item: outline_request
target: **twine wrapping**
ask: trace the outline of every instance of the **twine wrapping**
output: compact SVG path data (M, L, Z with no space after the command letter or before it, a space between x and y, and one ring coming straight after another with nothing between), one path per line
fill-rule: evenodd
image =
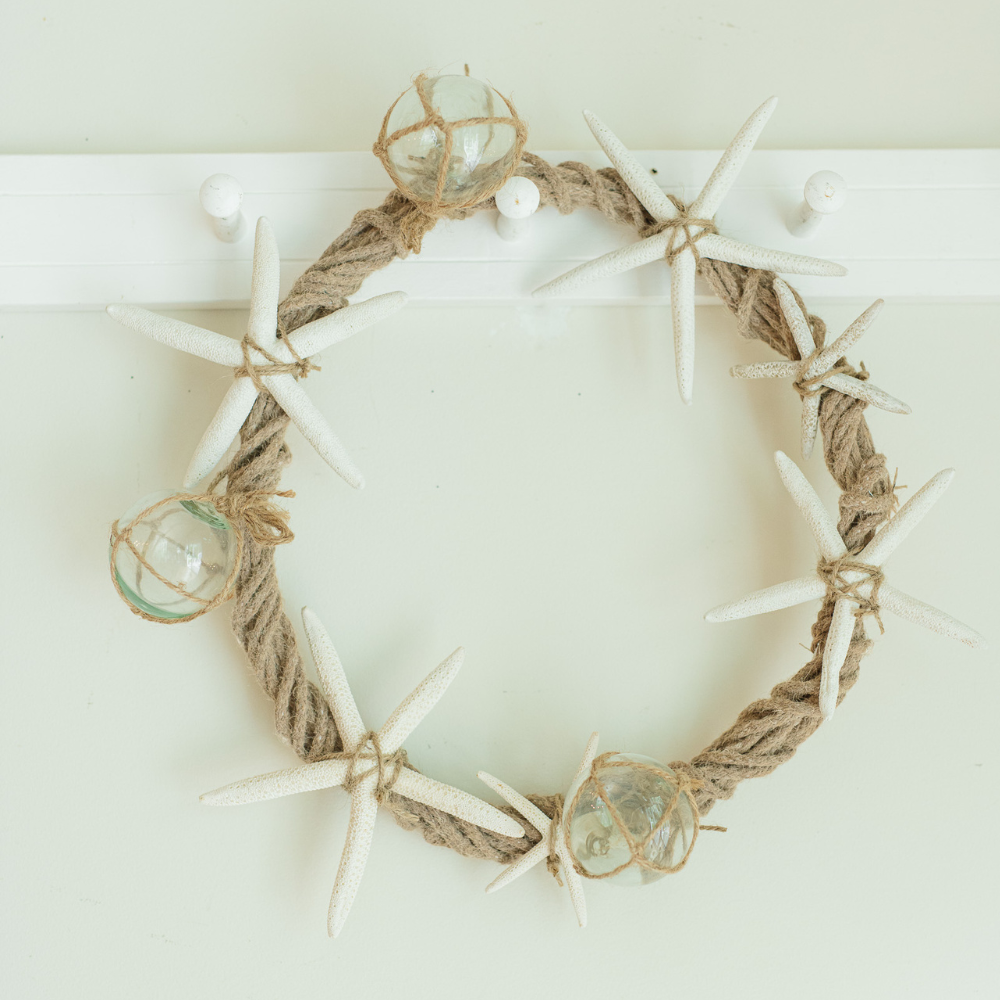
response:
M273 375L290 374L298 378L305 378L313 371L320 371L321 367L315 364L308 358L302 358L295 349L291 341L283 337L283 333L279 328L279 334L293 358L293 362L283 362L258 344L251 336L248 330L242 339L241 346L243 357L243 364L234 369L234 378L249 377L259 393L267 391L262 378ZM255 363L251 357L254 350L263 356L268 363L264 365Z
M669 193L667 197L678 212L674 218L652 224L639 232L642 237L647 238L671 230L680 230L684 237L683 241L674 247L670 242L665 253L665 260L671 265L675 258L686 249L691 249L697 264L702 259L697 247L697 242L707 234L716 234L717 230L714 219L695 218L688 215L688 206ZM692 228L698 228L699 232L692 234Z
M676 771L650 763L618 758L620 751L611 751L595 757L591 765L589 777L581 783L565 812L565 841L567 850L578 873L587 878L598 880L611 878L634 865L659 874L675 874L685 867L697 840L700 827L698 811L692 792L700 787L700 783L684 770ZM592 787L606 808L629 849L630 859L605 873L593 874L583 867L573 849L568 825L575 812L583 794ZM658 776L673 788L672 796L655 823L643 837L636 838L612 801L601 777L601 770L624 768L644 771ZM683 824L679 822L671 828L670 823L683 796L688 801L694 820L692 839L680 860L676 864L666 865L646 856L647 850L665 827L669 830L664 852L666 858L673 855L677 839L683 834Z
M354 751L341 751L331 755L331 759L343 759L349 762L348 773L342 785L345 791L352 792L360 783L373 774L378 775L374 795L377 802L381 804L397 780L402 769L408 764L406 751L398 748L393 754L385 755L381 748L377 731L368 730ZM371 762L371 766L359 773L359 765Z
M273 548L248 541L235 586L233 629L246 652L249 667L274 703L275 730L305 762L328 758L340 749L335 723L323 696L305 675L293 625L285 614L274 566ZM818 697L823 647L835 602L828 594L812 630L814 656L795 675L743 710L730 728L689 761L670 764L701 784L692 794L701 817L719 800L731 797L740 781L768 774L791 757L820 724ZM415 207L398 191L392 191L380 206L357 213L349 226L299 279L278 310L281 324L290 331L341 308L368 275L409 252L404 223ZM864 420L865 403L832 390L821 395L820 422L826 465L841 490L838 527L849 553L858 554L895 508L894 484ZM656 224L612 167L597 170L576 161L554 165L526 152L517 172L539 186L542 206L552 205L563 215L587 206L639 232ZM734 317L740 335L762 341L788 360L801 360L773 288L773 274L702 257L698 270ZM505 838L388 790L384 801L401 827L418 830L429 843L448 847L463 854L509 864L539 841L540 834L530 828L521 839ZM240 432L240 448L228 470L230 486L275 491L290 454L283 438L289 420L273 398L262 392ZM840 700L857 681L860 662L871 646L858 622L853 633L840 680ZM553 816L561 796L528 795L546 815ZM826 329L820 318L806 313L817 348L823 346ZM468 213L490 207L482 202Z
M434 107L427 74L419 74L413 84L425 116L418 122L387 134L390 115L407 90L397 98L386 113L373 151L412 209L398 220L403 243L407 251L419 252L423 236L443 217L464 217L464 211L491 198L515 172L521 159L527 135L527 126L517 113L511 100L488 86L488 94L496 93L507 107L508 115L490 115L449 121ZM481 125L494 126L508 126L514 131L514 143L508 165L500 178L493 175L468 186L466 193L459 199L445 201L445 190L454 147L456 129ZM389 155L389 149L396 141L428 128L436 129L443 137L443 148L434 150L430 156L415 163L412 174L418 182L409 182L402 177ZM421 190L418 181L422 178L435 183L430 195Z
M832 560L823 559L818 563L817 573L827 586L827 600L832 602L845 597L859 605L854 614L859 621L870 615L875 617L881 633L885 632L878 601L879 588L884 581L884 574L880 567L861 562L849 555L845 555ZM862 575L854 583L847 579L847 573L856 573ZM870 583L871 587L868 597L863 596L860 589Z

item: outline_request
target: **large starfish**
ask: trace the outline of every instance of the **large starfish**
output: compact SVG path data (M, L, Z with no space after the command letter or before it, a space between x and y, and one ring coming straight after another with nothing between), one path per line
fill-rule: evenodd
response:
M549 296L661 259L668 259L671 271L671 303L677 379L681 398L688 405L692 400L695 342L695 281L699 258L703 257L768 271L821 275L842 275L848 273L841 265L814 258L761 248L725 237L707 228L734 182L778 100L772 96L753 113L727 148L698 197L683 212L662 190L616 136L590 111L583 112L590 129L621 177L658 225L653 235L577 267L536 290L534 295Z
M430 778L406 766L401 744L442 696L462 665L464 650L458 648L407 697L378 731L369 730L361 719L336 650L317 616L306 607L301 615L323 689L335 719L344 750L337 757L239 781L200 796L202 802L214 805L235 805L342 785L351 793L349 828L329 907L328 930L335 938L343 927L361 881L372 840L377 809L387 791L418 801L506 837L524 837L524 829L511 817L473 795Z
M267 373L270 365L298 366L304 371L303 360L369 326L400 309L407 299L403 292L387 293L347 307L303 326L279 340L277 333L277 313L279 298L279 258L274 234L267 218L259 218L256 229L247 342L251 364L260 368L257 383L246 373L246 360L241 344L232 338L179 321L161 316L135 305L109 305L106 310L116 321L161 343L234 369L235 379L195 451L183 480L186 490L205 477L223 457L253 406L262 385L271 394L322 458L352 487L362 488L364 478L291 371Z
M788 285L780 279L775 279L774 286L783 313L790 329L800 357L799 361L776 361L734 366L731 370L732 376L743 378L794 378L801 388L802 404L801 447L804 458L809 458L813 449L819 424L819 411L823 387L835 390L890 412L908 414L912 412L910 407L866 380L855 377L837 368L835 363L860 339L880 312L885 301L878 299L830 345L819 350L815 346L807 318Z
M508 785L484 771L478 771L478 777L520 813L541 835L540 841L505 870L486 887L487 894L496 891L537 865L554 853L560 864L579 924L583 928L587 921L586 904L581 876L576 869L566 843L564 826L561 822L553 831L553 821L529 800ZM590 768L596 754L599 734L595 732L589 739L583 758L574 778L574 782Z
M818 705L823 719L832 717L838 701L840 675L852 637L857 614L876 614L882 609L975 648L986 648L985 639L976 631L943 612L908 595L883 581L880 567L931 508L954 478L954 469L942 470L918 491L858 554L849 554L833 520L800 469L780 450L775 458L782 481L804 517L816 540L822 561L815 574L753 592L742 599L710 610L704 618L714 622L745 618L823 598L832 589L836 599L830 628L824 644Z

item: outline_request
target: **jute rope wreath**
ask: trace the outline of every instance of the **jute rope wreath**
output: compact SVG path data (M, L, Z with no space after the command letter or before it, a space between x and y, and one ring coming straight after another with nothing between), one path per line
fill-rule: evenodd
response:
M585 871L569 841L567 825L586 787L604 803L628 847L628 860L598 877L612 877L631 864L660 873L677 871L686 864L700 828L701 822L718 800L730 798L741 781L766 775L788 760L820 724L821 677L824 651L838 607L850 600L854 616L834 695L838 704L857 681L861 661L871 647L862 620L871 615L881 627L880 602L887 591L881 569L862 554L897 508L896 485L865 421L866 402L823 385L821 378L801 377L793 384L800 396L817 399L825 463L840 490L838 530L844 554L823 556L818 567L823 605L812 628L811 657L796 674L744 709L729 728L689 761L675 760L667 767L630 763L673 788L655 825L643 836L634 835L605 788L607 775L626 765L612 753L594 757L595 741L579 774L590 777L565 806L562 794L533 794L506 815L527 821L524 837L507 836L417 800L403 792L421 777L394 739L354 722L352 732L339 733L329 702L305 674L293 626L284 609L274 564L275 546L291 541L286 514L273 505L283 470L292 458L284 437L290 419L261 380L271 374L306 376L314 365L295 354L292 363L261 350L267 364L254 363L255 342L244 340L242 374L252 379L259 395L239 433L238 452L206 493L182 494L177 500L211 503L238 528L239 558L219 597L201 601L200 615L234 597L232 624L254 675L273 702L276 732L313 768L293 790L339 783L355 795L367 788L403 828L419 831L428 842L474 857L509 865L538 846L554 876L568 878L571 894ZM540 203L566 214L587 207L647 238L671 228L683 236L666 254L668 262L690 249L699 272L734 316L741 336L759 340L790 361L805 362L782 308L774 273L708 258L697 251L702 237L716 232L713 220L689 215L687 207L673 198L676 217L665 222L653 218L615 169L594 169L578 161L552 165L522 149L525 128L508 101L509 116L496 119L517 129L517 175L531 179L540 189ZM375 149L398 185L377 208L364 209L300 278L277 311L280 337L343 308L368 275L411 252L439 217L463 217L493 207L492 190L458 206L441 204L447 158L438 163L433 196L417 201L390 164L386 150L400 133L387 134L388 113ZM451 144L455 123L444 122L428 101L422 76L415 85L427 116L404 133L434 124ZM132 537L133 524L154 512L159 503L111 533L113 549L126 545L151 573ZM679 858L674 850L681 826L672 822L681 806L694 815L693 837ZM799 295L792 291L818 353L826 343L826 327L820 318L807 313ZM341 683L329 671L340 668L335 654L320 674L328 692ZM650 844L667 832L666 865L651 856ZM867 379L840 357L832 371ZM325 767L338 777L322 785L315 776Z

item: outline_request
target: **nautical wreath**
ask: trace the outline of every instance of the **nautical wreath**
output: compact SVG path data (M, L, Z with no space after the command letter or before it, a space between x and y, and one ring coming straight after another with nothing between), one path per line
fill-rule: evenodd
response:
M611 879L639 886L684 868L700 835L704 817L744 779L769 774L827 719L857 680L860 663L890 614L981 649L985 640L970 627L896 588L882 567L952 481L953 469L940 472L900 507L885 457L876 450L866 419L867 407L908 414L909 407L879 387L847 357L883 307L878 300L835 338L778 273L836 276L847 272L836 263L749 245L720 234L713 219L776 105L773 98L753 111L692 203L668 196L610 129L588 111L585 120L613 166L598 171L576 161L552 165L524 150L526 128L509 99L467 74L417 78L388 111L374 148L396 185L381 206L361 211L279 303L279 263L275 237L266 218L257 220L247 332L240 341L129 305L107 307L116 321L159 342L233 370L233 383L191 458L182 489L146 496L112 526L110 557L114 587L137 615L161 623L187 622L232 600L232 623L254 676L274 702L276 730L303 762L286 770L236 781L201 796L208 805L235 805L340 786L351 797L349 827L330 903L328 929L334 937L341 931L361 883L379 806L430 842L505 866L486 889L494 892L541 863L568 892L581 927L586 923L584 879ZM826 467L841 491L837 514L830 514L797 464L779 451L776 471L815 537L819 559L801 575L708 611L708 621L722 622L818 601L809 661L794 676L742 711L732 726L690 761L661 762L639 754L599 751L595 732L563 794L523 794L484 771L478 776L503 805L497 806L421 773L403 749L407 738L455 679L464 658L459 648L422 680L384 723L362 719L334 644L316 613L304 608L301 620L320 684L308 680L292 622L285 612L274 567L275 547L293 541L279 479L291 456L284 437L291 422L346 484L360 489L363 476L306 392L319 352L373 325L405 305L399 292L348 303L370 273L414 252L437 221L495 209L495 195L514 176L534 183L541 203L564 214L586 207L635 230L639 239L553 279L534 294L554 297L595 280L655 261L668 265L678 388L684 404L693 400L696 278L699 274L734 315L738 332L780 356L731 369L735 378L784 380L801 398L801 451L807 460L819 435Z

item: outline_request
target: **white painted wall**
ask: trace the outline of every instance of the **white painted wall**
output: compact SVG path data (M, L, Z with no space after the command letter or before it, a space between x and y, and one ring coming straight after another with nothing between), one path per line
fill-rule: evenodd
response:
M10 997L272 997L350 994L506 998L524 976L551 996L661 995L665 980L680 995L822 1000L991 996L996 986L996 703L1000 687L996 652L979 653L891 618L851 697L793 761L711 813L730 833L703 836L686 871L646 890L590 885L590 927L577 930L566 894L540 869L493 897L482 894L495 869L429 846L382 818L359 899L341 939L327 940L324 917L348 818L340 790L225 811L199 806L196 795L230 780L295 763L273 732L269 703L249 678L224 612L172 629L141 622L122 607L106 576L106 526L138 496L176 481L226 386L217 368L133 336L100 314L0 314L5 449L2 744L4 816L0 847L6 913L1 950ZM430 774L476 792L481 767L526 790L555 791L566 783L588 733L600 728L605 744L669 759L698 752L748 703L805 662L812 606L728 626L702 622L707 607L809 570L813 542L779 482L769 455L797 447L796 396L774 384L734 382L727 366L767 355L739 338L722 308L700 309L697 403L689 410L677 402L664 308L578 308L540 329L529 310L412 309L328 353L308 388L363 466L369 486L351 493L292 432L295 543L278 555L287 606L312 605L331 628L363 711L378 721L420 677L460 642L469 650L461 676L409 743L413 760ZM914 405L913 416L871 415L876 439L911 490L949 464L960 470L954 486L888 565L892 582L995 635L997 536L975 531L994 511L998 485L992 399L970 395L952 372L1000 364L995 306L890 306L859 353L882 384ZM206 311L187 317L238 336L243 314ZM849 306L823 309L834 330L853 318ZM807 471L832 501L829 479L815 460Z
M348 814L339 791L219 812L197 805L198 793L228 780L292 763L221 613L169 630L139 621L122 608L106 577L106 526L139 495L176 481L227 384L215 367L141 340L96 313L0 314L0 417L7 432L0 495L6 528L0 590L0 760L3 995L18 998L264 998L338 995L503 998L530 988L557 997L656 995L824 1000L995 996L997 977L997 653L976 653L893 619L837 717L771 778L746 785L711 815L731 832L703 837L687 870L645 891L590 886L591 927L579 932L564 894L541 870L487 899L492 868L428 846L382 818L363 888L342 939L327 940L324 917ZM279 555L288 607L310 603L331 627L363 711L383 716L423 673L461 641L469 655L459 680L409 743L414 762L435 776L475 791L480 766L527 790L559 789L592 728L605 744L668 758L696 753L746 705L803 663L812 608L722 627L700 621L709 605L807 569L813 544L776 478L769 454L797 445L796 396L774 384L736 384L727 367L767 355L739 338L722 308L700 309L696 406L677 403L664 308L578 308L540 316L529 308L413 308L327 354L309 389L366 471L369 488L354 495L292 433L295 543ZM785 106L768 131L768 145L996 145L997 67L986 59L998 18L990 3L890 7L741 3L577 7L572 25L554 5L506 5L505 19L445 25L445 4L372 9L315 3L239 7L217 4L125 5L9 4L0 50L6 152L365 148L386 105L414 69L465 60L519 97L540 147L585 144L578 105L620 114L636 146L718 146L729 137L732 101L747 89L783 92ZM950 464L960 477L888 566L893 583L964 618L994 639L998 538L977 528L994 514L999 481L993 397L970 391L968 378L1000 366L999 307L890 305L858 352L883 387L914 405L913 416L871 415L877 442L911 490ZM203 311L184 318L239 336L244 313ZM822 308L834 331L854 318L850 305ZM829 479L814 459L807 471L832 501ZM594 54L614 30L607 65L595 69ZM655 28L637 29L629 7L655 18ZM662 35L638 60L627 45ZM663 95L670 84L687 89L678 104ZM380 29L377 47L357 42Z
M96 152L354 150L371 148L386 109L415 73L428 67L461 72L463 63L513 97L529 122L533 148L572 149L592 144L578 109L590 106L636 149L719 148L730 139L734 100L740 107L776 92L784 105L763 139L762 148L975 147L1000 145L1000 7L992 0L840 1L834 4L783 0L584 0L568 3L509 0L493 5L432 0L384 0L380 2L173 0L168 4L138 4L131 0L5 0L0 38L0 90L4 103L0 150L8 152Z

